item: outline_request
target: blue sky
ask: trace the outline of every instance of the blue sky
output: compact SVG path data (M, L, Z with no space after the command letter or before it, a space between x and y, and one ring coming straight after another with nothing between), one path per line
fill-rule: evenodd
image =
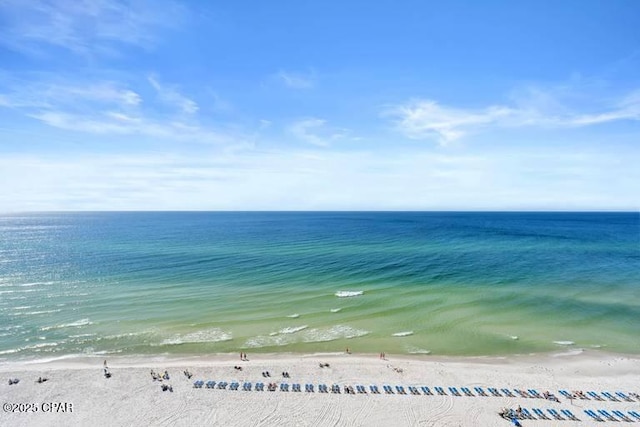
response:
M636 1L454 1L440 2L406 1L142 1L72 0L42 1L1 0L0 15L0 211L49 210L637 210L640 206L640 3Z

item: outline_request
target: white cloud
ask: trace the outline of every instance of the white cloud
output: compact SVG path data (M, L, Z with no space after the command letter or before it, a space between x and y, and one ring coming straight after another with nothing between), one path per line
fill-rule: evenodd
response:
M283 71L281 70L276 74L276 78L286 86L293 89L307 89L311 88L315 86L315 73L310 73L306 74L290 72Z
M167 104L176 108L186 114L195 114L199 109L197 103L191 99L183 95L174 88L161 85L157 77L153 76L149 76L148 79L149 83L153 86L161 100Z
M306 118L292 123L286 130L298 140L309 144L321 147L327 147L334 141L345 138L348 132L343 129L332 128L326 125L326 120L315 118Z
M125 85L110 81L102 82L77 83L63 82L59 78L34 82L24 81L13 81L8 92L0 95L0 107L11 108L52 127L70 131L104 135L134 135L194 142L232 145L245 145L250 138L238 131L221 130L211 124L204 124L198 115L198 106L194 101L184 96L171 87L160 86L157 77L149 78L149 82L157 91L162 105L152 102L144 102L140 94ZM164 105L169 105L172 111L167 111Z
M0 18L3 22L3 35L0 39L0 43L12 49L31 54L44 54L43 46L62 48L79 55L100 54L114 54L121 46L134 46L144 48L151 48L155 43L160 29L172 27L181 21L185 13L181 6L169 0L161 0L150 2L142 0L5 0L0 3Z
M640 120L640 91L633 92L620 101L610 105L592 107L589 112L582 112L568 107L550 93L539 90L530 90L528 98L516 100L513 106L499 105L478 109L466 109L443 106L433 100L416 100L389 109L382 115L393 117L398 130L408 137L414 139L435 138L440 145L445 145L462 137L467 134L481 131L487 128L499 128L532 126L553 128L562 127L579 127L623 120Z

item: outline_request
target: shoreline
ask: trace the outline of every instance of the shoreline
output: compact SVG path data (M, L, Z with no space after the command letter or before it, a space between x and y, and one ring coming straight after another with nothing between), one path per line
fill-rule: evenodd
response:
M241 361L239 354L127 356L107 357L107 363L112 377L107 379L103 374L104 356L95 356L1 364L0 369L0 398L5 402L33 402L41 405L46 402L72 403L73 412L0 413L0 424L24 426L41 425L166 425L221 424L233 426L287 424L291 425L458 426L507 426L512 424L496 415L504 408L533 408L569 410L581 421L562 421L568 425L578 427L593 425L583 409L621 410L624 414L638 409L639 402L567 399L559 394L559 390L640 393L640 356L586 350L579 354L558 353L509 356L456 357L388 354L384 361L376 354L316 353L312 354L274 353L248 354L248 361ZM480 396L474 387L548 391L560 398L560 402L517 396ZM302 384L302 391L242 391L242 384L251 383ZM343 387L364 385L368 393L348 394L320 393L317 388L320 384ZM399 394L394 387L413 387L443 387L447 395ZM240 383L239 390L194 388L194 380ZM170 381L154 381L149 374L150 369L170 373ZM523 420L521 425L554 426L557 420ZM469 388L474 396L454 396L447 387ZM381 395L368 392L371 385L378 385ZM7 379L15 378L22 380L16 385L7 385ZM395 393L389 394L382 391L384 385L390 385ZM314 392L305 392L305 384L314 384ZM172 392L160 390L164 384L172 386ZM35 380L41 376L49 380L39 385ZM182 373L189 370L193 376L190 380ZM321 362L330 366L320 369Z
M134 367L143 367L149 361L156 363L164 363L170 366L176 366L180 364L189 363L199 366L217 365L221 363L240 362L239 353L223 353L194 354L188 353L132 354L128 355L110 354L71 354L49 357L0 360L0 372L5 372L7 367L49 366L54 368L57 364L65 368L72 369L82 366L93 367L96 361L117 361L121 366ZM455 363L482 362L500 364L515 362L538 363L547 359L551 360L560 359L589 359L600 360L604 358L620 358L640 361L640 354L612 352L600 349L568 348L550 352L530 353L495 355L471 355L467 356L434 354L426 354L386 353L387 359L441 363ZM322 352L304 353L292 352L248 353L254 361L326 358L350 358L379 359L379 354L362 352L337 352Z

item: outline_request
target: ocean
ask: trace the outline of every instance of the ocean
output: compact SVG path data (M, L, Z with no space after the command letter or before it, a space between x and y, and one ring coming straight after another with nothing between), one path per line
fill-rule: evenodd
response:
M74 355L181 355L244 352L286 353L351 352L482 356L604 349L610 352L640 354L640 217L638 213L322 212L85 212L10 214L0 216L0 361L59 358Z

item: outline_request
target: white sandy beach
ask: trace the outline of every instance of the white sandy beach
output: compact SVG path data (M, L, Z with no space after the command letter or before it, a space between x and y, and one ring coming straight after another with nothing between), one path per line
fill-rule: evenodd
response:
M523 420L522 426L591 426L595 424L582 409L631 410L640 411L640 402L580 400L568 400L558 393L559 389L640 393L640 358L599 352L584 352L549 355L515 356L500 358L450 358L430 356L412 357L387 355L387 360L380 360L379 355L339 354L293 355L289 354L249 354L249 361L240 361L238 355L218 355L183 358L170 357L108 358L108 365L113 377L106 379L103 374L103 359L93 357L37 362L7 363L0 365L0 401L4 403L0 426L121 426L125 425L184 426L198 425L259 426L285 425L300 426L508 426L513 424L497 415L501 408L569 409L581 421ZM480 397L474 390L475 386L516 389L536 389L541 393L548 390L560 398L560 403L542 399L518 397ZM241 390L244 382L301 384L302 392ZM237 391L193 387L193 382L198 379L241 383ZM443 386L448 395L411 395L407 386ZM470 388L475 397L455 397L448 391L449 386ZM317 384L340 384L341 394L319 393ZM150 369L160 372L169 371L170 381L157 382L151 378ZM366 386L367 394L345 394L343 386ZM396 385L404 386L408 395L396 394ZM393 387L395 394L386 394L382 387L387 384ZM382 394L371 394L369 385L377 385ZM170 384L174 392L162 391L161 384ZM314 392L304 392L306 383L314 384ZM186 368L194 374L190 380L182 373ZM9 379L20 378L19 384L9 385ZM44 376L49 380L40 384L35 381ZM282 371L287 371L291 378L282 378ZM271 378L262 377L263 371L269 371ZM330 367L320 368L319 363L329 363ZM233 366L243 366L240 372Z

